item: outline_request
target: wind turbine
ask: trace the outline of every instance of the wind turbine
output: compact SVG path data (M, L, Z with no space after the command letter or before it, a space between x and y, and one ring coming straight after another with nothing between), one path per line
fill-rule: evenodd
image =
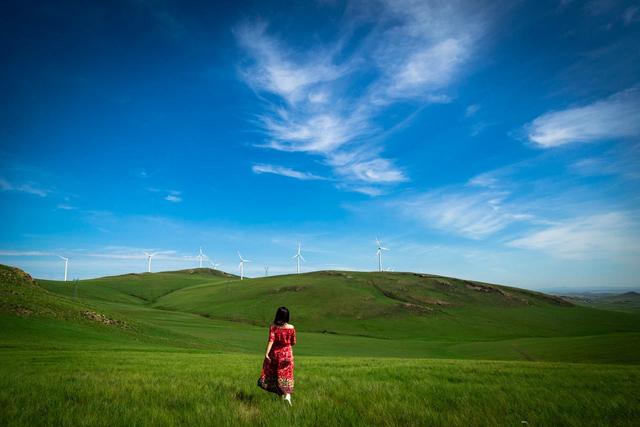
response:
M212 269L217 269L217 267L221 264L215 263L211 260L209 260L209 262L211 266Z
M152 253L144 252L148 259L148 272L151 272L151 261L152 257L156 255L158 253Z
M240 279L243 280L244 276L244 263L247 262L253 262L250 260L244 259L238 251L238 253L237 251L240 261L239 265L240 273Z
M377 251L376 253L378 257L378 271L381 272L382 270L382 251L388 251L389 249L382 246L382 244L378 239L376 236Z
M265 277L268 277L269 273L269 266L265 266L264 268L265 272Z
M300 274L300 259L302 259L305 263L306 261L301 254L301 245L302 244L298 243L297 252L292 258L296 258L297 260L297 274Z
M199 254L196 258L200 259L199 260L199 268L202 268L202 263L204 258L206 258L206 255L203 253L202 248L201 246L199 249Z
M69 258L68 258L58 255L60 259L64 260L65 262L64 279L65 283L67 280L68 264Z

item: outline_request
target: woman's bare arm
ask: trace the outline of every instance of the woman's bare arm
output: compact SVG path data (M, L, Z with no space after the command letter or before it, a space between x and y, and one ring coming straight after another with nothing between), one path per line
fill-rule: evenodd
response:
M269 354L273 344L273 341L268 341L268 342L265 354L265 358L269 360L270 360Z

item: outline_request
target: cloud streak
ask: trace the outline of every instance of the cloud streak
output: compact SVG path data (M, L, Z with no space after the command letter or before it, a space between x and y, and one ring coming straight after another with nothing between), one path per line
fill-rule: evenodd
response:
M633 88L615 94L607 98L584 106L571 108L565 110L548 112L537 118L525 127L528 139L539 147L546 148L556 147L571 143L586 143L602 140L635 137L640 136L640 89Z
M483 239L504 229L511 224L518 221L531 220L531 216L515 210L511 204L507 203L508 192L493 190L484 190L478 191L468 186L428 192L399 202L395 200L394 205L399 206L402 214L417 221L425 226L456 234L465 237L478 240Z
M52 256L56 255L50 252L40 251L30 251L8 250L0 250L0 256L15 257L33 257Z
M178 203L182 202L182 198L181 193L180 191L172 190L170 190L168 195L164 196L164 200L174 203Z
M46 197L51 191L43 189L32 183L15 184L8 181L6 179L0 178L0 190L3 191L21 192L34 195L41 197Z
M622 212L610 212L607 213L569 220L508 242L507 245L512 247L546 252L559 258L572 259L586 259L602 257L604 253L609 256L613 253L626 254L640 252L640 244L637 238L637 234L631 233L634 225L630 218Z
M300 180L323 180L327 178L325 178L306 172L299 171L289 168L275 165L265 164L256 164L252 166L252 171L257 174L273 174L283 176Z

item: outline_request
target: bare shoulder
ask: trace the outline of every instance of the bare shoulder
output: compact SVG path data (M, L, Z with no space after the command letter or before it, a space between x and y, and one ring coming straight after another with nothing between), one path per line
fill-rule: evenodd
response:
M286 324L284 327L287 329L293 329L295 328L294 325L290 324Z

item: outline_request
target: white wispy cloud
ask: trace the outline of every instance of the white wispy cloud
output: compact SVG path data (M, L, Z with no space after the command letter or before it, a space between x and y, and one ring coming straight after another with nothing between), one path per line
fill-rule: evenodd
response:
M484 190L478 191L467 186L457 188L451 188L433 191L418 195L399 201L393 202L404 216L417 220L426 227L438 229L473 239L481 239L500 231L516 221L523 221L532 219L531 215L517 211L512 204L506 202L509 192L493 190Z
M192 259L195 257L183 255L179 255L177 251L173 250L167 250L147 249L141 248L119 247L110 248L106 247L99 251L86 252L84 255L90 257L112 259L129 260L144 259L147 257L145 252L154 253L154 259L175 260Z
M555 147L570 143L580 142L584 143L607 139L636 137L640 135L640 89L633 88L615 94L605 99L583 106L570 108L565 110L548 112L537 118L525 126L528 139L539 146L545 148Z
M161 189L153 187L150 187L146 190L153 193L163 193L165 194L163 198L165 200L173 203L177 203L182 202L182 192L177 190L171 190Z
M174 203L177 203L182 202L182 198L181 193L180 191L172 190L170 190L168 194L164 197L164 200Z
M345 28L333 41L307 46L295 45L275 36L275 30L264 23L239 25L234 32L239 45L247 55L247 61L241 66L240 73L243 79L264 100L265 110L256 117L265 137L260 146L281 151L298 152L319 156L334 173L339 188L375 194L381 193L382 187L408 180L407 174L391 159L383 157L382 136L386 130L377 123L377 118L393 104L411 102L420 104L449 102L450 98L444 90L461 75L462 65L469 61L484 23L478 16L468 13L472 9L456 2L445 4L433 1L381 1L364 8L356 2L349 5L345 20ZM374 16L364 12L374 6L381 11ZM364 33L364 37L356 39L352 37L356 29Z
M480 106L477 104L472 104L468 106L467 106L465 110L465 116L467 117L471 117L475 115L480 109Z
M373 184L378 183L392 183L404 181L408 179L402 171L394 167L391 161L381 158L376 158L372 159L338 165L335 168L337 173L348 178L350 180Z
M389 87L385 93L392 98L408 98L424 96L428 90L439 90L451 83L458 71L460 66L468 57L469 51L464 40L453 38L447 38L425 48L418 49L410 54L405 62L400 61L400 67L392 67L389 73Z
M57 209L66 210L73 210L77 209L76 207L68 204L62 203L61 203L57 205Z
M12 183L7 180L3 178L0 178L0 191L9 191L22 192L34 195L41 197L46 197L51 191L44 189L33 183L22 183L20 184Z
M623 254L636 253L640 250L640 240L637 228L629 216L622 212L611 212L568 220L506 243L510 246L518 248L542 251L560 258L577 259L586 259L599 257L604 255L609 256L613 253Z
M18 250L0 250L0 256L15 257L32 257L51 256L56 255L50 252L31 250L24 251Z
M568 166L569 171L576 174L584 176L611 176L634 181L640 179L640 143L622 147L617 147L602 154L590 156L573 162Z
M311 173L299 171L289 168L275 165L265 164L256 164L252 166L252 171L257 174L261 174L265 173L279 175L296 179L303 180L322 180L327 179L320 176Z
M332 64L332 51L316 51L307 53L302 59L299 53L273 38L267 35L267 25L263 23L252 25L238 26L234 32L238 42L250 55L254 60L253 65L242 70L245 81L251 84L258 90L265 90L278 95L290 102L301 101L313 94L304 90L319 83L337 79L349 69Z
M624 144L600 155L579 160L569 166L570 170L581 175L606 174L609 184L594 188L590 181L582 183L573 175L566 176L564 172L550 176L547 163L548 153L542 153L534 159L516 163L474 176L466 184L449 186L424 193L399 197L386 206L426 227L477 240L484 240L491 237L497 246L530 250L550 255L554 258L579 260L600 259L609 262L627 262L640 254L640 213L637 207L637 198L629 197L623 199L610 195L611 185L632 185L637 178L637 146Z

